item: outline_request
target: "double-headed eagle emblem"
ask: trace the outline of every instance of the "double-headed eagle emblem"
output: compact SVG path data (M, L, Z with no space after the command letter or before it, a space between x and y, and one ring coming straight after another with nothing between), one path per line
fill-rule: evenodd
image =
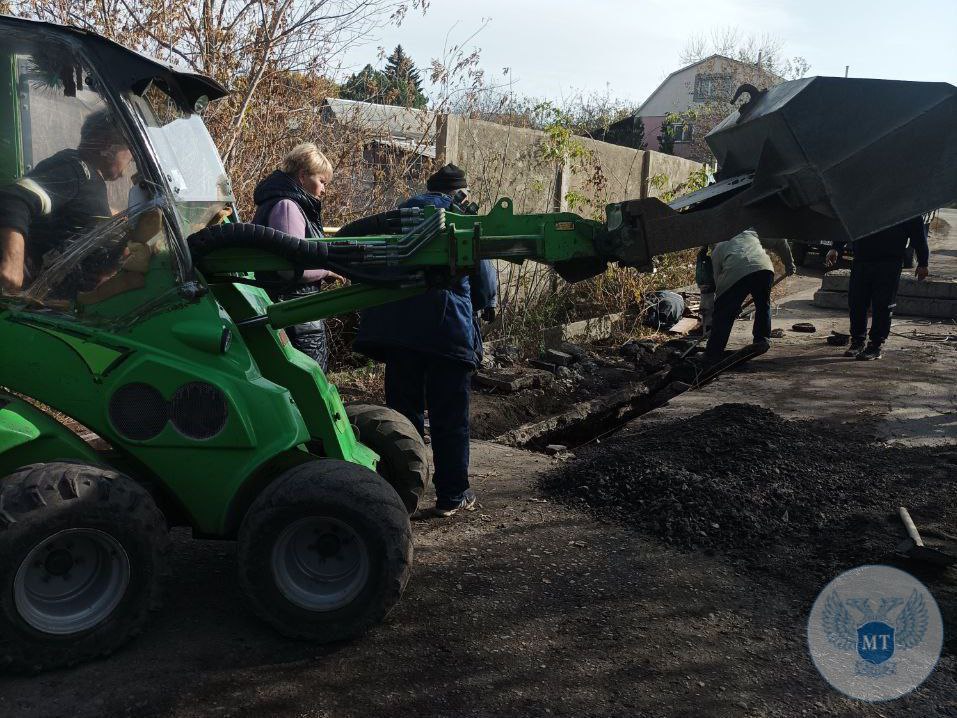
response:
M928 624L928 613L923 596L915 589L908 598L882 596L878 598L878 606L873 607L871 598L850 598L842 600L835 589L827 596L821 620L829 644L842 651L855 651L860 658L855 665L855 673L878 677L896 672L895 663L887 663L897 650L909 650L919 646L924 639ZM901 608L892 619L891 614L903 604Z

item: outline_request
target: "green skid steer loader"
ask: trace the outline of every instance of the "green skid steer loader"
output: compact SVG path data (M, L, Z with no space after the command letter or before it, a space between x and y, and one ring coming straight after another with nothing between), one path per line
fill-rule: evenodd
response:
M566 213L516 216L508 199L499 200L488 214L471 216L436 210L386 212L348 225L335 239L308 241L235 221L231 183L198 112L227 91L211 80L142 55L89 32L43 23L0 17L0 574L0 669L33 671L65 666L109 653L144 628L160 600L172 526L189 526L197 538L237 539L240 582L254 612L285 635L322 642L349 638L378 623L398 601L410 577L412 546L409 516L428 482L427 453L410 423L383 407L346 407L316 364L290 346L284 327L412 296L472 271L483 258L550 263L570 282L597 275L611 262L647 269L658 254L727 239L748 226L786 236L859 237L954 199L956 89L949 85L812 78L757 92L715 132L712 144L724 173L719 183L670 206L649 198L608 205L605 223ZM302 268L330 268L351 279L351 286L273 304L254 274ZM879 165L881 185L858 189Z

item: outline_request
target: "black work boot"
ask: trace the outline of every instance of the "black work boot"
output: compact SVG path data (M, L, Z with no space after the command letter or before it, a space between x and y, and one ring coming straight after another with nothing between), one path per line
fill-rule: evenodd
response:
M859 360L868 361L877 360L882 357L881 344L872 342L868 342L867 346L855 357Z
M865 339L852 338L850 346L844 353L844 357L857 357L865 348Z

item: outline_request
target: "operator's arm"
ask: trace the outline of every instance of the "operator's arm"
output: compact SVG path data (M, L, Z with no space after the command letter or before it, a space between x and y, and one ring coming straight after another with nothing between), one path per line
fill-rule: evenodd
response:
M40 215L48 204L20 184L14 184L0 189L0 293L16 293L22 290L25 276L26 239L30 223L34 216Z
M22 289L24 280L25 260L25 238L23 234L15 229L7 227L0 227L0 293L17 293Z
M25 274L26 243L29 239L29 227L35 219L55 213L76 196L81 182L81 172L86 171L83 162L61 162L41 163L37 170L0 189L0 282L4 291L15 292L22 290Z
M772 251L779 256L783 263L785 268L785 272L788 277L795 274L796 268L791 251L790 247L786 239L780 238L761 238L761 242L764 247Z

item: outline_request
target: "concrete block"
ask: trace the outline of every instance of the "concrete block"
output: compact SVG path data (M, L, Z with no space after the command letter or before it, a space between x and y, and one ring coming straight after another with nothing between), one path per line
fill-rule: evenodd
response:
M546 348L558 348L563 342L576 341L585 342L605 339L611 336L614 325L621 321L623 313L615 313L594 318L548 328L544 332L544 344Z
M925 281L918 281L913 275L913 270L904 270L898 292L899 297L913 297L917 298L957 300L957 279L930 276ZM847 292L849 287L850 269L841 269L826 273L822 283L822 290L829 291Z
M928 318L937 318L952 319L957 318L957 299L943 299L900 296L899 294L895 315L900 316L912 316ZM813 302L815 306L829 308L847 310L847 292L827 291L822 289L815 293Z

